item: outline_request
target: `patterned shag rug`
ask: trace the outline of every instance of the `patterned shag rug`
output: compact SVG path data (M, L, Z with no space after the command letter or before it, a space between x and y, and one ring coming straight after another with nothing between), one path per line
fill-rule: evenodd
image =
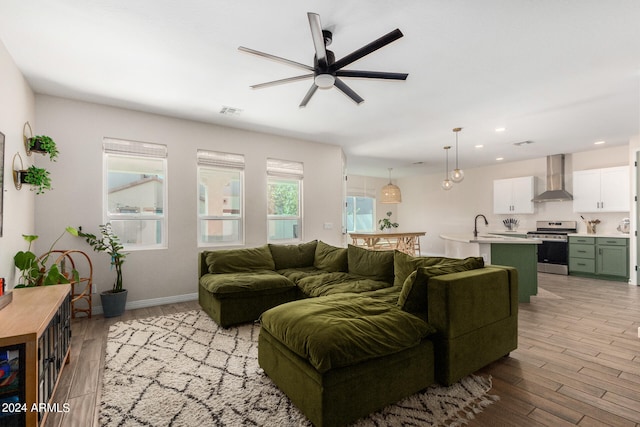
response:
M100 426L279 426L311 426L310 422L271 381L257 364L257 340L260 327L258 323L225 329L221 328L202 311L196 310L171 315L116 323L109 330L100 409ZM487 394L491 387L491 379L472 375L449 387L432 386L423 391L356 422L357 426L445 425L450 426L465 424L498 397Z

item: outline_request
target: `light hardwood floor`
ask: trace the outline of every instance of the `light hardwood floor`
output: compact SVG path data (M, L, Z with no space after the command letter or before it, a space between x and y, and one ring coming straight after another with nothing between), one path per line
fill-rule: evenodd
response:
M640 323L640 287L620 283L546 274L539 274L540 293L529 303L519 305L519 345L516 351L481 370L480 374L492 376L493 388L490 393L499 396L500 400L477 415L470 426L600 426L604 425L640 427L640 339L637 334ZM71 362L65 367L55 398L56 402L69 403L71 410L68 414L51 414L46 423L47 427L60 426L97 427L106 338L109 326L118 321L154 316L199 308L197 301L128 311L117 319L105 319L101 316L72 321L72 345Z

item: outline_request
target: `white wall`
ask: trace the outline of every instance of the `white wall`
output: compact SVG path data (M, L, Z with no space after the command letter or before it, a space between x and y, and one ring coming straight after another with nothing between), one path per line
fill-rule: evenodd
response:
M399 222L403 228L418 231L426 231L427 235L421 241L422 251L427 254L444 254L444 242L438 237L442 233L473 232L475 214L485 214L490 224L487 228L479 220L479 229L486 231L504 230L502 220L509 217L514 217L520 220L519 231L535 230L535 220L578 220L578 232L585 232L586 228L580 219L580 214L574 213L571 202L550 202L535 204L535 214L523 215L493 215L493 180L533 175L536 179L536 195L545 190L546 176L546 157L531 160L493 165L487 167L465 170L465 180L448 191L441 190L440 183L443 177L439 174L398 179L398 183L403 195L403 202L397 208ZM629 147L625 145L571 154L567 154L565 160L565 183L567 191L572 192L572 171L629 164ZM616 232L616 228L621 219L631 216L627 213L603 213L583 215L592 219L598 218L603 222L598 225L598 232Z
M125 286L129 291L129 302L194 294L197 290L197 255L200 250L197 246L196 216L197 212L196 150L200 148L245 154L246 247L265 244L267 232L266 211L266 157L304 162L304 216L303 237L305 241L317 239L336 245L342 244L342 150L336 146L315 143L116 108L47 96L37 95L36 100L37 133L51 136L57 143L61 152L58 162L49 164L54 190L36 198L36 229L43 243L52 241L68 226L83 226L84 231L95 232L102 221L102 137L111 137L166 144L168 148L168 250L132 251L123 268ZM113 272L109 271L109 260L105 254L92 254L95 269L94 279L100 291L109 289L113 280ZM91 249L83 242L68 235L58 247ZM324 229L324 223L333 223L333 229Z
M26 250L28 244L22 239L22 234L34 234L34 193L23 187L22 191L15 190L12 174L12 161L15 154L20 152L26 169L29 165L32 159L26 156L23 140L23 126L28 121L33 127L35 114L34 95L0 40L0 101L0 130L5 136L4 164L2 181L4 189L3 234L0 238L0 276L6 278L8 288L14 287L15 279L15 270L13 262L13 255L20 250Z

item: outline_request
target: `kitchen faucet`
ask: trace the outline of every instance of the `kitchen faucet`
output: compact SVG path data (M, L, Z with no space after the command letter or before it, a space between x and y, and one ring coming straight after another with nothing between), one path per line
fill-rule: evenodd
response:
M485 225L489 225L489 224L486 218L483 214L477 214L474 220L474 231L473 233L475 238L477 238L478 234L477 225L477 221L478 217L482 217L484 219Z

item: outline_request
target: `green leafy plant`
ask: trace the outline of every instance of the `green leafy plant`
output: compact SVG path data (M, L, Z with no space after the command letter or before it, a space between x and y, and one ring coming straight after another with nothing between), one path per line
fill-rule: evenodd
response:
M396 222L391 222L390 217L391 219L392 212L388 211L386 214L387 217L382 219L378 220L379 229L382 230L394 228L396 228L400 225Z
M55 161L59 153L57 146L55 142L51 137L44 135L36 135L36 136L29 138L29 145L30 149L39 152L48 153L51 161Z
M43 194L47 190L51 190L51 181L49 176L49 172L45 169L36 167L37 166L31 165L24 173L24 182L29 184L32 186L32 190L36 191L36 194Z
M99 226L100 233L99 237L93 234L81 232L81 226L77 232L77 236L85 238L86 242L97 252L105 252L111 256L111 265L116 269L116 280L113 285L112 292L115 293L123 291L122 285L123 281L122 270L122 265L126 257L127 253L121 252L124 248L116 234L113 231L110 223Z
M48 267L47 262L55 245L64 235L67 232L73 235L77 236L77 231L71 227L67 227L63 233L54 241L45 255L39 258L31 250L32 242L38 239L38 235L23 235L23 238L29 243L27 251L19 251L14 257L14 263L20 272L20 277L16 288L31 287L45 285L52 285L64 283L70 283L67 277L61 274L57 264L54 264ZM77 271L73 270L72 273L75 278L78 274Z

